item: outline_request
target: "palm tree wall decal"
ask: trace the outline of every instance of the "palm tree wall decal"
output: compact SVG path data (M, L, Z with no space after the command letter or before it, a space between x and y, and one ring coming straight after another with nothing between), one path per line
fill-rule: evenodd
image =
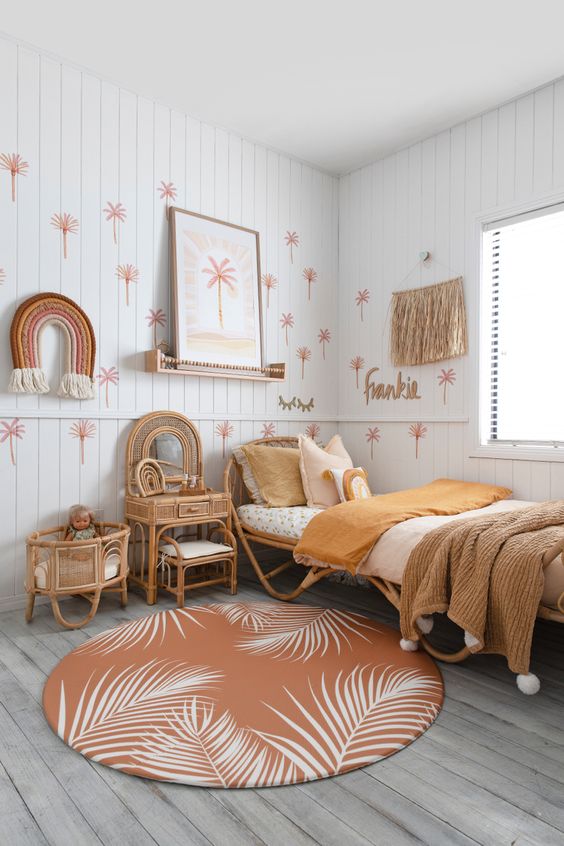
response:
M456 374L454 369L450 368L447 370L441 368L440 375L437 377L439 382L439 386L443 386L443 404L446 405L447 401L447 388L449 384L452 385L456 380Z
M292 313L287 313L289 314L282 313L282 317L280 321L281 326L285 331L285 336L286 346L290 345L289 344L288 333L288 329L294 327L294 317Z
M302 275L308 285L308 302L311 298L311 284L317 281L317 273L313 267L304 268Z
M296 353L297 357L301 360L301 377L303 381L304 377L305 362L311 360L311 351L309 347L305 346L298 346Z
M157 189L160 195L160 199L166 199L166 205L168 210L169 202L170 200L175 201L177 196L177 191L173 182L169 182L167 183L162 179Z
M227 440L231 437L234 431L234 426L230 422L226 420L217 424L215 430L217 435L222 438L222 455L225 459L225 454L226 444Z
M285 241L286 245L290 247L290 252L291 262L293 263L293 246L299 246L299 236L297 232L287 230L285 237Z
M365 360L361 356L357 355L350 361L349 367L355 371L356 377L356 384L357 390L359 387L359 371L364 368L365 364Z
M322 356L325 361L325 344L330 343L331 339L331 333L329 329L320 329L318 336L319 343L322 345Z
M84 465L85 455L84 443L85 444L85 439L94 437L96 426L92 421L84 419L83 420L77 421L70 427L69 434L73 437L79 439L81 464Z
M315 441L319 435L321 430L320 431L320 426L316 423L309 423L305 430L305 435Z
M14 449L14 438L23 439L23 435L25 432L25 428L24 424L20 423L19 418L15 418L9 423L5 420L0 421L0 444L7 440L9 441L10 457L12 465L16 464Z
M116 273L118 279L122 279L125 283L126 305L129 306L129 286L131 282L137 283L139 279L139 270L133 264L119 264Z
M112 220L113 226L113 238L114 244L117 244L117 238L119 222L124 222L127 215L125 206L119 202L115 205L108 201L106 208L102 209L106 216L106 220L108 221Z
M99 381L100 387L105 386L105 402L106 408L109 408L109 385L112 384L116 385L119 380L119 372L115 366L113 366L108 369L101 367L101 371L97 378Z
M16 153L8 154L4 153L0 155L0 167L5 170L9 171L11 175L11 192L12 202L15 202L16 198L16 180L17 176L27 176L27 170L29 166L27 162L23 160L20 154Z
M355 302L356 300L356 305L360 307L361 321L363 323L363 306L368 303L370 297L370 293L368 289L359 290L356 297Z
M165 326L166 322L166 313L160 308L156 310L149 309L146 319L149 327L153 327L153 349L157 349L157 325L161 326Z
M416 460L419 456L419 440L425 437L428 430L426 426L420 422L412 424L409 428L409 435L415 438L416 454Z
M376 426L372 427L369 427L365 435L367 443L370 443L370 448L371 460L373 460L373 452L374 444L379 442L381 437L379 428Z
M271 422L267 423L265 422L262 427L261 434L261 438L265 439L270 438L274 436L276 432L276 427L275 423Z
M229 259L225 258L218 264L212 256L208 256L211 267L202 269L202 273L210 275L210 279L207 284L207 288L211 289L216 283L218 294L218 315L220 327L224 329L223 314L222 289L222 284L226 285L228 290L235 294L235 284L237 280L234 275L237 269L229 265Z
M266 289L266 301L267 310L269 307L269 299L270 291L276 287L278 283L276 276L270 273L267 273L262 275L261 279L263 284Z
M79 221L68 213L58 214L54 213L51 218L51 224L62 232L63 244L63 254L66 260L68 256L68 235L77 233L79 226Z

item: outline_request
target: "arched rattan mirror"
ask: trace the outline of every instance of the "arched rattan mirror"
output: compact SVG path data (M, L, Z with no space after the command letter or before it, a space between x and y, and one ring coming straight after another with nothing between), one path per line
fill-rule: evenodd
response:
M146 458L154 459L161 468L168 486L173 487L181 483L185 475L200 477L200 486L204 486L201 442L198 431L192 422L182 414L170 410L149 413L137 421L128 438L126 458L126 474L128 493L136 497L140 493L135 482L135 472L138 462Z

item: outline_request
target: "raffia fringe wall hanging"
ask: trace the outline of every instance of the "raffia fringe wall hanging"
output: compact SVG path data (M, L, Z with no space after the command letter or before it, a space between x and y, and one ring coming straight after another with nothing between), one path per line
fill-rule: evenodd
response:
M393 293L391 323L390 354L393 366L417 365L435 362L464 355L467 351L467 328L462 277L415 289Z
M42 394L49 392L49 386L41 364L40 344L42 332L47 324L54 324L58 326L66 343L65 370L58 391L59 396L80 399L89 399L95 396L93 372L95 359L96 345L92 324L82 309L71 299L56 293L44 293L32 297L23 302L17 310L11 325L10 336L11 348L14 367L9 384L9 391L16 393Z

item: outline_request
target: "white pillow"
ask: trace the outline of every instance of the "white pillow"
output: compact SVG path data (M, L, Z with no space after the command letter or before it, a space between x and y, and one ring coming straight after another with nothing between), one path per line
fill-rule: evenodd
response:
M330 476L328 480L323 473L336 467L343 470L353 467L353 462L344 446L340 435L333 436L325 448L320 448L311 438L299 435L300 459L300 471L308 508L326 508L338 504L340 500L335 484Z

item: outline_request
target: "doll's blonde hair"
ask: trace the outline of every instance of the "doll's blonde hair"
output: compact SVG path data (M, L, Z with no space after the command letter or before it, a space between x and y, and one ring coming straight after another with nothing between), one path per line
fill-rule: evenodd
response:
M88 515L91 523L94 522L94 511L88 507L84 505L80 504L74 504L69 510L69 518L68 516L69 525L72 525L72 521L80 515Z

